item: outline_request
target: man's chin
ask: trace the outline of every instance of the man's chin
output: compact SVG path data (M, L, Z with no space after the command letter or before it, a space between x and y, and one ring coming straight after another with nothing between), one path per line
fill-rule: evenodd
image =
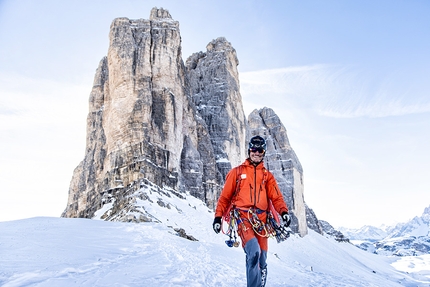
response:
M256 158L252 159L251 157L251 161L256 164L260 163L261 162L263 158L262 157L260 158Z

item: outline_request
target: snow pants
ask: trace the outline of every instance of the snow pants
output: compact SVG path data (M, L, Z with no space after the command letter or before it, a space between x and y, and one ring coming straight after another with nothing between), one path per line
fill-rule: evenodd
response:
M267 274L267 263L266 263L268 247L268 237L261 236L256 233L253 228L249 220L243 220L243 218L247 218L248 214L242 210L240 214L242 219L238 226L238 233L241 238L243 247L246 255L246 265L247 287L260 287L265 285L265 281ZM262 222L266 222L267 213L258 213L258 217ZM263 277L264 280L262 282L262 274L264 274Z
M247 287L259 287L263 286L262 279L262 272L264 269L264 278L267 274L267 265L266 261L267 257L267 250L261 250L257 239L254 237L246 243L244 249L246 256L246 267ZM265 278L264 281L265 284Z

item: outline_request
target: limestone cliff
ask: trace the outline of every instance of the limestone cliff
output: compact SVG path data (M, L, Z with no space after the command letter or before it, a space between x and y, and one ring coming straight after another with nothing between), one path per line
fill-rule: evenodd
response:
M139 19L117 18L112 23L109 36L110 42L107 56L102 59L96 72L89 102L89 111L87 121L87 141L84 159L75 170L70 184L68 204L62 216L92 218L96 216L105 220L128 221L157 221L156 217L145 209L141 202L149 199L147 191L163 194L167 189L178 196L191 195L201 199L213 209L227 172L246 158L246 143L252 135L259 134L267 138L268 148L264 163L275 176L293 215L292 229L303 237L307 232L307 208L304 202L303 187L303 170L297 157L289 144L286 130L274 112L268 108L253 112L247 120L243 111L237 67L238 61L235 49L225 38L217 38L207 45L206 52L193 53L184 64L181 53L181 40L178 21L174 21L167 10L153 8L149 20Z
M145 181L160 187L167 187L181 191L188 190L197 197L205 199L209 204L215 200L215 194L207 194L216 190L205 189L204 182L214 183L218 177L213 150L205 123L196 112L188 93L184 65L181 53L181 40L178 21L173 21L168 11L154 8L151 12L150 20L130 20L126 18L115 19L111 26L108 56L102 60L96 74L90 98L90 108L87 123L87 146L84 160L75 170L70 187L68 205L62 216L69 217L91 217L103 204L114 200L118 206L124 206L124 202L119 202L118 197L125 198L128 204L133 204L133 198L126 195L138 190Z

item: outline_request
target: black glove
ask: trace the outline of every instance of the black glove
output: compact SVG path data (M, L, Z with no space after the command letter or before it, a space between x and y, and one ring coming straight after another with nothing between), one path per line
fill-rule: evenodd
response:
M213 223L213 230L216 231L214 232L218 234L221 230L221 217L215 217Z
M288 213L289 212L283 212L281 216L284 222L285 222L285 226L287 227L289 226L291 222L291 218Z

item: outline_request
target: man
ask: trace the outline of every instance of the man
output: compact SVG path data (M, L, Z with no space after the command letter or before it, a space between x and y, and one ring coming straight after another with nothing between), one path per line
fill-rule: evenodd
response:
M267 266L266 262L268 247L268 232L263 227L267 220L270 204L273 204L274 209L280 214L285 223L286 228L290 223L290 217L288 213L288 208L282 196L281 192L273 175L265 169L263 161L266 149L266 142L261 136L255 136L250 139L248 150L248 158L240 165L234 168L227 174L225 184L218 201L213 224L213 228L216 233L221 232L222 222L222 218L231 208L236 211L237 217L237 229L238 233L241 238L243 247L246 255L246 265L247 287L265 286L267 275Z

